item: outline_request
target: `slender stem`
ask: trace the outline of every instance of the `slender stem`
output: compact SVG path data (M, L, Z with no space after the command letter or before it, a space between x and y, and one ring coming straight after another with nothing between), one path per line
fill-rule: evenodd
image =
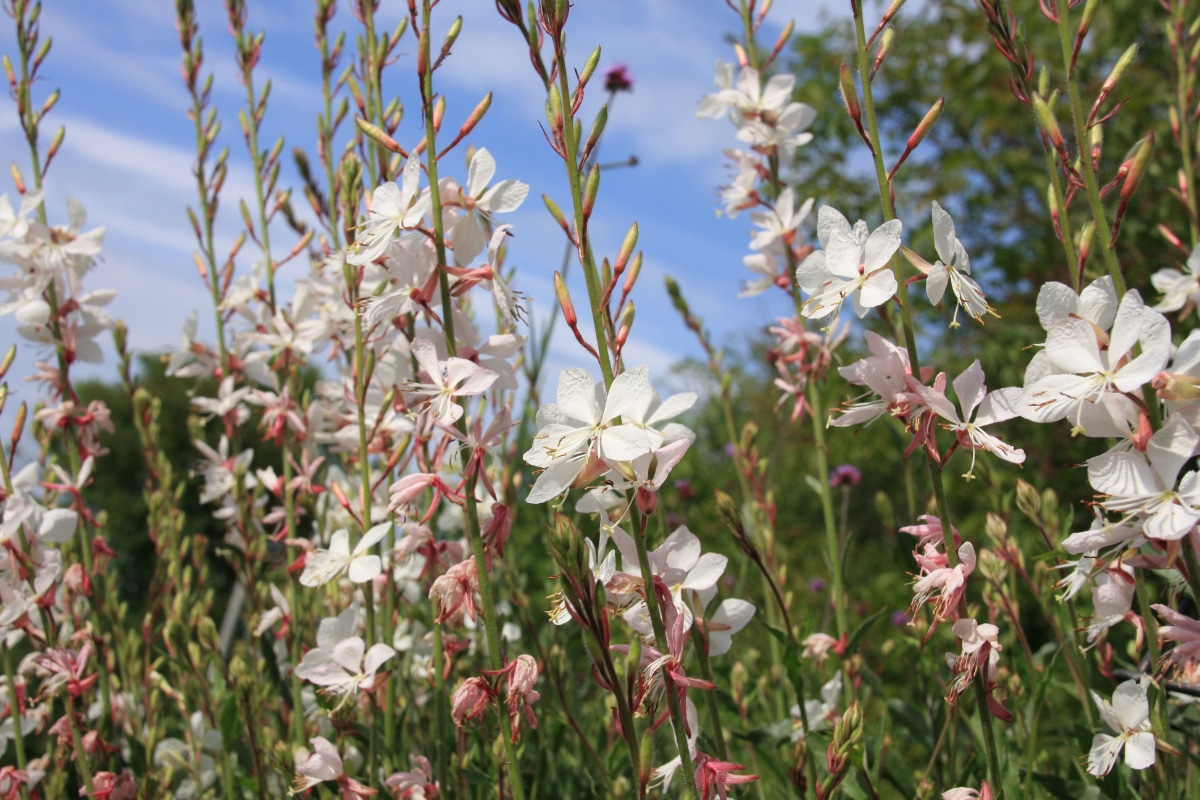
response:
M68 721L77 768L84 783L88 796L94 795L93 776L89 760L82 746L82 736L78 722L75 702L75 698L68 695L66 702L66 716Z
M832 603L839 637L848 632L845 595L843 583L843 554L831 496L830 475L824 427L824 409L819 387L811 380L806 388L814 437L818 477L821 487L821 500L825 527L827 556L830 562Z
M1189 124L1193 119L1189 102L1196 77L1189 63L1188 30L1186 16L1190 4L1188 0L1178 0L1173 3L1171 11L1172 19L1170 25L1174 28L1176 39L1174 47L1175 54L1176 106L1180 129L1177 139L1182 163L1182 174L1188 177L1188 189L1186 197L1186 205L1189 221L1190 245L1193 250L1200 244L1200 210L1198 210L1197 189L1193 164L1193 131L1189 129Z
M718 698L715 690L710 690L705 692L707 707L713 740L717 755L722 761L728 761L727 747L720 719L720 707ZM697 627L698 637L694 644L694 650L700 665L701 674L704 680L715 684L714 676L708 652L708 640L707 631L702 631Z
M1069 19L1070 15L1069 4L1064 1L1056 3L1060 46L1062 50L1064 67L1067 72L1067 85L1072 119L1086 194L1095 224L1097 234L1101 239L1103 256L1108 272L1112 279L1118 298L1123 297L1126 291L1125 281L1114 249L1115 243L1111 241L1111 232L1099 191L1099 187L1091 152L1091 139L1085 121L1082 102L1072 67L1073 50Z
M989 695L982 672L976 675L972 681L977 703L977 713L981 725L987 762L987 769L989 781L993 791L993 797L1000 797L1002 792L1001 775L999 757L993 724L992 714L988 706Z
M454 330L453 305L446 268L447 260L438 177L436 135L432 111L433 99L433 74L430 47L431 0L422 0L421 28L419 41L420 53L417 61L426 66L421 80L428 176L435 247L437 258L445 338L449 354L454 357L458 349ZM489 664L492 671L500 671L505 664L500 649L500 635L496 617L494 590L488 568L475 494L477 476L471 474L464 489L467 523L465 531L476 563ZM514 800L525 800L516 747L509 736L501 734L509 783ZM468 432L466 414L457 423L465 437Z
M654 579L646 545L646 520L635 505L631 509L635 533L634 537L643 584L643 592L654 635L656 649L664 656L670 656L668 642L654 587ZM664 675L664 690L672 722L677 750L682 764L691 766L692 760L686 736L685 723L677 694ZM688 798L698 798L693 769L682 768Z
M605 326L608 310L600 308L602 289L591 246L583 205L583 183L578 158L578 145L568 77L570 73L567 66L563 42L556 40L555 45L563 119L564 160L573 203L576 242L588 292L595 332L599 363L606 387L611 386L614 376L608 345L608 338Z
M10 707L10 715L13 725L13 731L12 736L14 745L16 765L18 770L24 772L27 764L25 749L24 734L22 730L22 721L16 698L17 692L16 676L12 663L12 652L6 645L3 649L3 660ZM29 796L28 786L21 784L21 796L27 800ZM0 451L0 461L4 456Z
M1186 537L1182 547L1188 574L1188 583L1195 603L1200 604L1200 565L1197 558L1196 549L1198 542L1195 532Z

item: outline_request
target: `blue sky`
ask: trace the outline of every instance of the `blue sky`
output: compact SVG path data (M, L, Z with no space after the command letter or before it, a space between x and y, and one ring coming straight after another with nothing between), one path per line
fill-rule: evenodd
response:
M630 222L638 221L646 264L634 295L639 313L627 352L627 363L650 363L654 376L698 349L668 304L661 280L671 273L720 342L734 342L788 310L782 296L737 300L750 221L716 217L715 190L725 176L721 148L737 145L728 121L698 121L694 106L712 87L714 61L733 57L723 37L737 28L737 17L719 0L577 0L572 9L568 32L574 62L581 66L592 46L602 46L601 69L624 62L637 80L633 94L619 96L611 112L601 160L640 159L637 168L606 171L592 225L597 254L613 257ZM62 99L44 124L47 141L60 123L68 128L65 143L49 173L47 193L52 223L65 221L65 196L79 197L89 211L89 225L107 226L103 264L89 275L88 287L119 290L111 310L129 323L131 344L141 351L174 347L185 315L199 309L202 329L211 317L209 297L192 264L194 242L184 209L194 202L192 127L185 114L189 101L180 76L174 5L166 0L95 0L45 3L41 33L55 40L34 97L61 87ZM445 0L437 10L443 31L457 12L465 18L462 34L436 81L449 106L444 131L454 130L487 91L495 92L491 110L467 143L487 147L497 159L497 179L516 178L531 184L529 201L505 221L515 225L508 263L517 269L516 287L528 295L540 320L554 308L550 277L562 260L563 238L539 199L544 192L569 207L564 169L541 135L543 95L516 30L498 17L492 0ZM258 78L273 81L263 141L285 136L285 154L297 145L315 152L315 117L320 105L319 72L313 40L312 4L303 0L250 2L250 28L267 32ZM243 102L221 2L198 0L198 19L205 46L205 69L215 72L214 100L223 121L222 142L231 148L231 173L222 197L221 241L227 247L239 229L236 198L254 195L236 115ZM415 40L407 33L384 89L399 95L407 110L398 139L415 142L420 123L413 80ZM847 13L843 3L777 0L762 36L773 41L789 18L801 29L814 29L830 15ZM0 99L0 151L28 172L28 158L11 98ZM568 336L555 341L552 367L587 366L586 356ZM405 3L385 0L380 14L385 25L399 22ZM0 51L14 53L12 22L2 19ZM603 93L597 85L582 114L587 126ZM0 342L16 339L12 318L0 319ZM465 179L465 164L451 156L442 169ZM347 6L340 2L336 27L354 23ZM289 245L280 225L275 250L281 255ZM31 346L24 345L18 370L32 360ZM32 397L32 390L9 381L18 396ZM585 294L581 285L572 290L582 305ZM113 377L110 363L99 374Z

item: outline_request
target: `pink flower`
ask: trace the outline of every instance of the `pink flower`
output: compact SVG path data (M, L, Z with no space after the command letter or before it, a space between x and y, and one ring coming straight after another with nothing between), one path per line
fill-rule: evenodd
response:
M478 571L473 557L452 566L444 573L435 579L429 591L429 597L437 602L439 610L436 621L454 624L461 622L464 615L472 619L476 617L474 598L475 593L478 589Z
M747 769L742 765L718 760L703 753L697 753L696 762L695 781L702 800L710 800L716 798L727 800L728 796L727 790L728 786L748 783L758 780L759 775L735 775L731 773Z
M386 780L386 784L393 792L398 800L434 800L440 796L440 787L433 779L431 764L425 756L410 757L414 768L411 772L396 772Z
M937 552L932 545L927 545L925 556L919 559L924 574L914 583L914 599L908 611L913 617L935 592L940 595L934 605L935 622L957 617L956 609L964 593L966 578L975 570L976 556L972 543L966 542L958 550L959 563L951 569L945 556Z
M634 84L634 80L627 66L621 62L612 66L606 70L604 77L604 87L606 91L611 93L624 92L632 92Z
M1169 651L1163 654L1163 661L1182 667L1189 662L1200 660L1200 622L1161 604L1155 604L1150 606L1169 624L1159 628L1160 639L1176 642L1176 646Z
M454 693L452 704L452 717L456 725L460 727L466 722L481 719L486 710L488 705L496 695L487 680L481 677L474 677L466 680Z

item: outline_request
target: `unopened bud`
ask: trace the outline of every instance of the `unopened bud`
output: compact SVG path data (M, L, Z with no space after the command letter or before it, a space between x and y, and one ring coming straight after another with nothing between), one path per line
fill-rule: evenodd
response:
M585 220L591 216L598 193L600 182L600 172L599 165L594 164L589 172L584 193L582 209L582 215Z
M1039 93L1032 98L1035 117L1050 141L1051 145L1057 150L1063 150L1064 140L1056 119L1046 102Z
M489 91L482 100L476 106L462 126L459 133L459 138L464 137L470 133L483 118L489 109L494 95Z
M460 14L451 25L444 40L442 47L442 57L448 54L459 35L462 29L463 18Z
M21 439L25 426L28 413L28 405L23 401L18 408L10 440L13 448L17 446Z
M1018 479L1016 490L1016 504L1019 511L1032 520L1037 519L1041 509L1041 500L1037 489L1030 483L1022 479Z
M566 323L571 327L577 326L577 316L566 285L564 280L560 272L555 271L554 276L554 283L555 293L565 318Z
M620 324L616 336L616 345L619 347L623 346L628 337L635 318L635 306L631 299L624 307L621 314Z
M889 26L883 33L880 45L875 57L870 76L874 77L889 53L896 36L894 27Z
M46 152L46 166L50 163L58 151L62 144L65 137L65 127L61 125L56 132L49 145Z
M360 131L373 141L382 146L391 152L396 153L400 152L401 148L396 141L380 128L367 120L360 118L356 118L355 122Z
M434 102L432 117L433 126L435 131L439 131L443 120L446 108L445 95L439 95Z
M1000 516L994 513L989 512L985 526L985 532L990 539L997 542L1002 542L1006 540L1008 531L1007 522Z
M1097 102L1098 104L1111 93L1135 59L1138 51L1138 47L1136 43L1129 46L1118 60L1103 83L1100 92L1100 98Z
M616 260L614 271L615 275L620 275L624 270L636 246L639 233L638 223L635 221L631 226L624 239Z
M749 62L745 49L738 43L734 43L735 56L740 67L745 68Z
M570 230L569 224L565 216L559 208L549 196L543 193L542 197L544 204L555 220L563 230L569 234Z
M8 370L11 366L15 358L16 352L16 345L12 343L0 363L0 379L3 379Z
M124 320L119 319L115 323L113 329L113 334L114 346L117 353L122 355L126 353L128 329L128 327Z
M945 101L943 96L931 106L908 140L908 147L913 150L926 136L939 117L944 107Z
M642 268L643 258L642 252L638 251L633 258L627 273L623 288L623 292L626 296L631 292L634 286Z
M1158 394L1161 399L1171 401L1190 401L1200 398L1200 379L1186 374L1164 372L1159 373L1152 381L1151 386Z
M590 54L579 77L579 84L581 87L586 86L598 65L601 54L601 49L598 44Z
M649 731L645 731L640 742L639 763L637 772L641 786L646 786L652 778L652 771L651 767L654 757L654 736Z
M1090 254L1094 240L1095 228L1095 220L1088 220L1081 228L1079 235L1079 253L1080 263L1086 263L1087 259Z
M10 173L16 189L19 194L24 195L26 191L26 185L23 179L22 173L15 162L10 163Z
M598 143L607 123L608 113L607 104L603 104L599 110L594 121L587 140L584 146L582 154L582 157L585 161Z
M562 100L557 84L552 84L549 89L547 96L547 119L553 131L562 131L563 127L563 117Z
M61 92L59 89L55 89L46 99L43 104L40 114L43 116L51 110L60 98Z
M1155 133L1151 130L1136 146L1133 156L1129 161L1130 167L1120 192L1120 197L1123 202L1127 201L1136 190L1143 177L1155 144Z
M857 96L857 92L851 72L847 64L842 63L839 70L839 87L850 118L858 124L861 119L861 110Z

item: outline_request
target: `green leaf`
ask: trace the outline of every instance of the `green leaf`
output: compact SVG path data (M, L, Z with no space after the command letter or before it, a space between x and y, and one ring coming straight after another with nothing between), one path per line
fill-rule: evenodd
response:
M858 652L858 644L874 624L883 616L887 609L881 608L873 614L865 619L851 635L845 651L848 656Z
M218 719L218 723L223 745L227 750L233 749L239 739L239 732L241 720L238 705L234 695L231 693L226 695L221 704Z

